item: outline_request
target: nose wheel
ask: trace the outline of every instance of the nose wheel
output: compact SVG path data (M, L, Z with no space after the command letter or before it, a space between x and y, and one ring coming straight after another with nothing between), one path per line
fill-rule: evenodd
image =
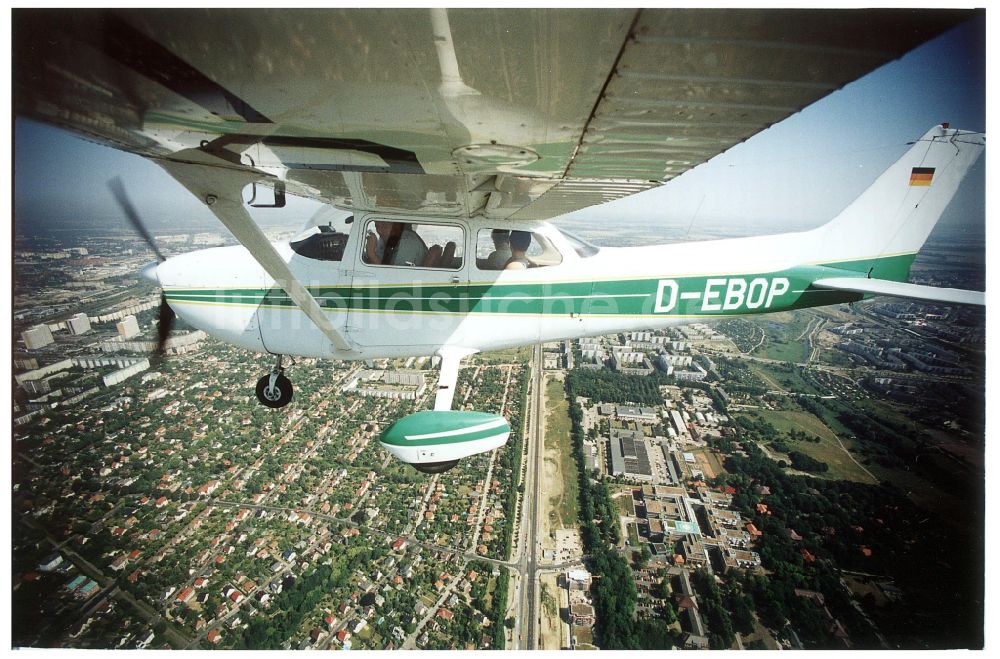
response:
M284 374L284 370L281 364L280 354L272 371L258 380L255 391L260 404L270 408L282 408L291 401L293 394L293 387L290 381Z

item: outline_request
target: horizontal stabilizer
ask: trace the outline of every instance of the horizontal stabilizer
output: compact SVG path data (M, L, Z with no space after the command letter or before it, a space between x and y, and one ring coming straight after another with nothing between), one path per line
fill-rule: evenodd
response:
M842 277L840 278L827 278L814 281L812 285L819 288L829 289L876 295L880 295L948 303L967 304L985 306L985 292L946 288L941 288L886 280L855 277Z

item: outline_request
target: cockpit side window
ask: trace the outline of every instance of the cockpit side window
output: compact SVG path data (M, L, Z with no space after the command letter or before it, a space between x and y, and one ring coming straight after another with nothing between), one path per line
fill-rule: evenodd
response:
M557 265L562 262L562 256L549 239L540 233L518 230L496 229L483 229L478 232L476 256L477 267L481 270L512 270Z
M311 228L291 241L290 245L293 251L304 257L318 260L338 262L342 260L348 238L347 234L336 231L328 226L320 226Z
M362 251L362 262L372 265L460 270L464 261L465 233L461 227L450 225L383 220L372 220L366 225Z

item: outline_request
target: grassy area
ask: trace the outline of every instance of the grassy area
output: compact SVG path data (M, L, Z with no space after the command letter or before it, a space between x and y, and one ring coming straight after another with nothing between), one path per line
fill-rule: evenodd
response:
M817 394L822 395L826 393L818 390L801 376L800 367L756 362L752 362L749 367L766 382L776 384L781 388L788 391L801 394Z
M565 397L564 385L561 381L553 379L546 382L546 424L545 437L546 447L555 451L559 462L558 467L563 483L562 494L558 502L558 514L563 527L567 528L575 526L578 516L579 485L576 476L576 464L572 453L571 422L568 413L569 404Z
M577 646L585 645L592 646L593 642L593 633L591 628L579 626L574 626L572 631L576 638Z
M844 353L836 349L830 348L822 348L818 354L817 361L826 364L843 367L850 367L853 363L851 359Z
M829 471L821 475L826 478L849 480L866 483L874 483L873 478L860 466L853 461L848 453L838 442L837 434L810 412L785 410L777 411L762 410L756 413L764 420L770 423L783 434L793 429L820 438L820 442L804 441L787 441L789 447L825 463L829 466ZM845 439L844 446L850 445Z
M627 526L628 534L628 539L631 547L638 547L640 543L637 524L633 523L629 523Z
M862 410L871 418L897 426L905 427L908 432L918 435L925 430L924 426L916 422L906 413L906 409L891 403L879 400L861 400L851 404Z
M541 602L547 614L551 617L558 615L558 604L554 595L549 591L548 584L543 582L541 585Z
M522 347L499 350L482 353L478 358L485 363L492 364L513 363L518 364L527 363L531 358L533 346L522 346Z
M802 341L775 341L770 336L762 356L766 358L790 362L801 362L805 361L804 347Z
M794 362L803 362L808 357L804 347L803 340L798 338L806 329L812 319L811 314L800 312L786 312L774 316L766 320L755 321L757 325L765 332L767 339L764 345L753 354L771 359Z
M692 451L698 461L703 461L707 469L712 473L705 473L706 478L710 478L721 474L726 473L719 455L708 449L700 449Z
M487 583L486 592L484 599L485 606L487 611L493 608L493 604L494 591L496 588L497 578L491 575Z
M918 425L905 416L905 411L891 404L878 401L856 401L849 406L837 401L825 401L833 410L824 405L818 407L821 419L803 410L797 411L789 410L773 411L761 410L756 413L783 433L795 429L822 438L819 444L807 441L788 442L790 447L828 464L831 469L822 477L835 479L839 478L868 483L873 481L861 467L854 463L838 445L834 436L840 437L844 447L849 448L857 444L849 438L855 435L835 418L840 410L862 411L874 419L880 419L912 429L914 433L921 431ZM884 468L873 460L868 464L862 465L879 481L889 481L897 486L919 505L935 511L946 512L953 515L958 511L964 511L962 501L952 493L909 470ZM860 462L864 461L862 454L852 454Z
M836 434L819 419L814 415L805 411L776 411L762 410L756 413L780 431L786 433L794 429L812 435L819 436L821 440L836 440Z
M630 486L625 488L620 488L619 491L628 494L623 494L620 496L615 496L614 499L616 507L621 515L634 517L636 513L633 500L631 493L632 489Z

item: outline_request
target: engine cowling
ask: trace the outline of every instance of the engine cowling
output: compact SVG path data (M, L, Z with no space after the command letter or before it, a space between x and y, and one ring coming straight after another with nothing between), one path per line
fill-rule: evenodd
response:
M510 435L510 426L502 416L482 412L449 410L445 411L421 411L398 420L383 432L380 441L383 447L395 457L426 473L440 473L454 467L461 458L492 450L504 444Z

